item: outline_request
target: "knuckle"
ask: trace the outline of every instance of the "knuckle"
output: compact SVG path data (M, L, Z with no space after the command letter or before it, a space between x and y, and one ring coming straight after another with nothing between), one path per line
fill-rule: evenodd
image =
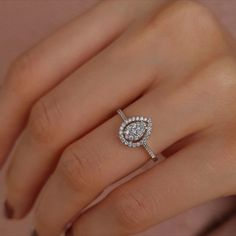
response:
M234 58L230 56L223 56L212 63L211 63L207 69L205 74L206 75L201 78L205 81L204 85L210 86L215 89L217 95L220 99L224 98L235 99L236 83L235 77L236 73L236 63L235 58Z
M175 22L175 26L179 21L183 24L190 24L190 28L194 23L194 26L207 27L207 29L211 28L216 26L217 21L214 15L207 7L200 3L192 0L179 0L174 2L172 6L170 8L172 11L173 15L173 19L177 20L177 22ZM217 23L217 28L219 27Z
M101 187L99 181L101 177L101 173L98 170L100 169L99 166L95 160L93 151L89 150L87 153L85 147L77 144L78 145L72 145L67 148L64 152L58 167L58 171L73 189L78 190L84 189L87 193L87 191L91 193L95 191Z
M168 35L170 39L174 39L174 45L184 45L186 48L190 41L196 42L195 48L196 47L209 45L210 48L214 47L221 48L225 45L225 41L223 40L221 28L213 13L206 7L202 4L195 1L189 0L179 0L175 1L164 9L161 13L157 12L154 16L150 18L146 29L161 35Z
M13 74L16 74L16 78L21 74L25 75L26 74L28 75L31 71L32 66L32 62L31 58L30 53L26 52L22 54L15 59L10 66L9 71L10 72Z
M11 90L15 93L20 95L25 98L28 94L30 90L29 82L33 80L36 76L36 72L34 58L33 54L29 51L28 51L26 52L25 52L19 56L12 62L8 71L6 83L10 90Z
M63 113L62 114L59 104L55 101L57 100L50 100L49 102L49 99L41 98L35 105L32 109L28 125L28 129L33 139L41 143L52 143L57 133L57 130L61 130L58 126L58 125Z
M149 195L149 199L148 200L146 195L139 190L134 191L117 189L113 194L115 194L115 196L112 202L114 214L118 221L121 226L122 227L128 231L132 231L132 229L142 228L142 225L147 221L153 216L156 205Z
M208 11L208 8L206 7L202 4L194 0L175 0L172 4L176 9L177 10L182 10L182 9L190 11L190 13L194 12L198 11L196 12Z

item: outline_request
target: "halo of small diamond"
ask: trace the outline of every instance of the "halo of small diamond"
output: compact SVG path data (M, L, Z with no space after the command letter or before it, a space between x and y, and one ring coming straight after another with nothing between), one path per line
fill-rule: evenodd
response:
M152 119L141 116L135 116L137 117L133 117L129 118L122 123L119 130L119 137L121 141L121 142L130 147L134 148L139 147L144 144L147 143L147 140L151 134L152 128Z

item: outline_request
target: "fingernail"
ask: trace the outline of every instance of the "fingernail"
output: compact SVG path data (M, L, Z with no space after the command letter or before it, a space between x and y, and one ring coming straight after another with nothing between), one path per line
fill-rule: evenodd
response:
M14 217L14 210L12 206L6 201L5 200L4 207L4 213L6 218L11 219Z
M71 227L69 230L68 229L65 235L66 236L73 236L72 229Z
M39 236L36 230L33 230L31 234L31 236Z

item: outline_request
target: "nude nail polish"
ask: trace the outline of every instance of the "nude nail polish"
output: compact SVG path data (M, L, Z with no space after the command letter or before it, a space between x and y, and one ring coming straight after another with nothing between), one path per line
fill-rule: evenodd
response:
M4 207L4 214L7 219L12 219L14 216L14 210L12 206L6 201L5 200Z

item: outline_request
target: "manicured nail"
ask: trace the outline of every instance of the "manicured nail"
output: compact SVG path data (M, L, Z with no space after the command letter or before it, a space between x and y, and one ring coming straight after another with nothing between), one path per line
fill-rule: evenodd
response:
M33 230L31 234L31 236L39 236L39 235L36 230Z
M14 210L12 206L6 201L5 200L4 207L4 213L6 218L11 219L14 217Z

